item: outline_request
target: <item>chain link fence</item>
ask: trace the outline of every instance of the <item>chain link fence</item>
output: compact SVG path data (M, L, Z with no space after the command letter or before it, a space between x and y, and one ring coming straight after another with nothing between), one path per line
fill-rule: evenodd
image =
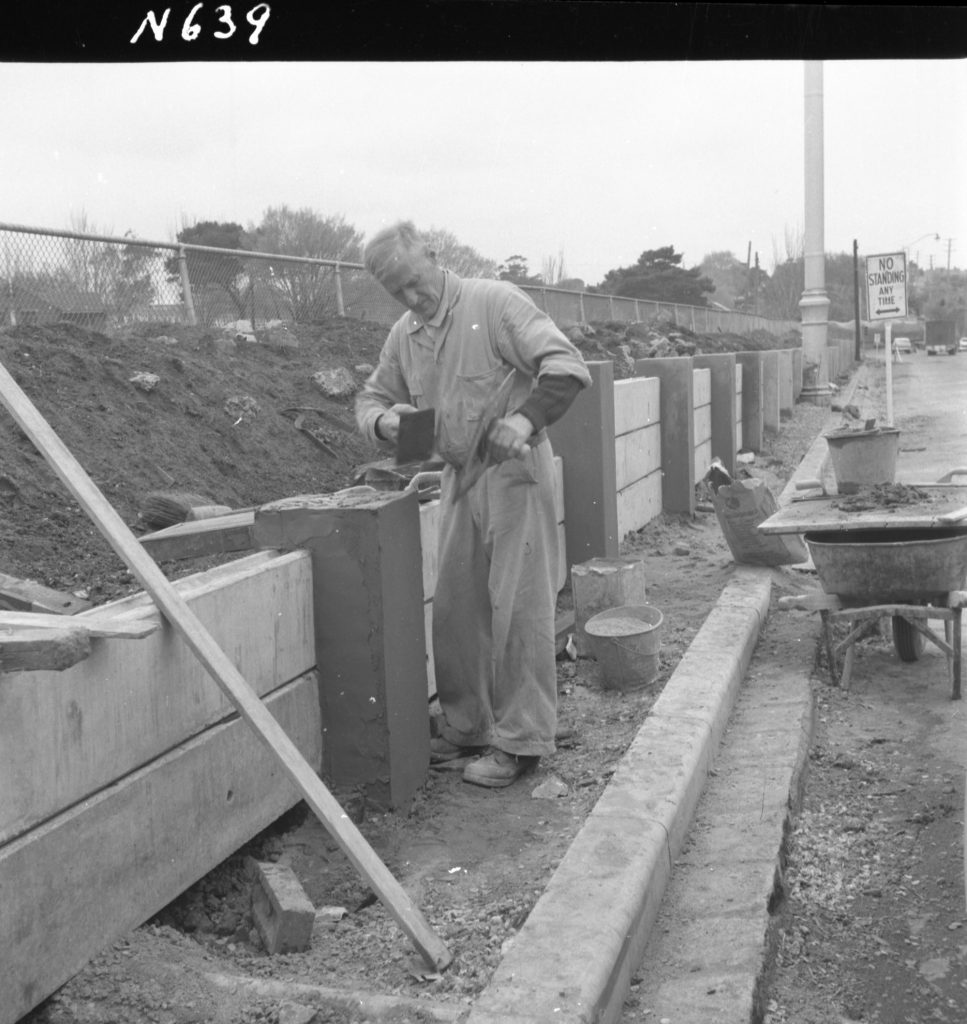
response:
M187 324L255 332L277 322L309 323L335 315L365 319L389 327L405 308L390 297L360 264L175 243L57 231L0 223L0 325L67 322L109 333L138 324ZM526 285L522 289L561 326L588 322L661 320L699 332L747 333L760 329L779 335L800 327L797 321L777 321L750 314Z

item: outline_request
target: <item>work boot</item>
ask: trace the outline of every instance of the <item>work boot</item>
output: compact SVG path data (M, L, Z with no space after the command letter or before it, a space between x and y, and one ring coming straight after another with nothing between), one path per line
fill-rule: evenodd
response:
M464 768L463 778L466 782L491 788L500 788L509 786L521 776L534 768L539 760L538 756L515 755L493 748L489 753L471 762Z
M439 764L475 756L480 754L485 748L481 746L472 746L466 747L455 744L439 736L430 739L430 764Z

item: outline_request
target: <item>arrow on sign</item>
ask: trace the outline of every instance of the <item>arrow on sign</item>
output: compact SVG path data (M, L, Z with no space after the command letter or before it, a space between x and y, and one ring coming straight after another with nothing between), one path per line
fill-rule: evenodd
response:
M899 307L886 307L884 308L882 307L877 311L882 312L899 312Z

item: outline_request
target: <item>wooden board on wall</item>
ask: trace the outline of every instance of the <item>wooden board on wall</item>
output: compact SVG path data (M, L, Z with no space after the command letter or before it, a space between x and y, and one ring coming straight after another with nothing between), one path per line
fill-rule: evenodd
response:
M231 704L175 630L166 625L142 640L95 640L91 657L61 672L21 672L0 676L0 840L4 842L118 779L235 711ZM312 622L311 565L305 551L267 552L221 568L206 580L204 573L175 584L191 608L258 693L265 694L312 668L316 661ZM161 618L148 596L141 594L101 607L132 618Z
M695 407L705 406L711 404L711 373L709 369L705 368L698 368L693 370L694 375L693 396L693 402Z
M275 757L242 720L235 717L204 732L0 849L0 930L4 967L0 974L0 1024L12 1024L82 968L89 959L126 932L144 922L298 802L300 795ZM316 675L312 671L274 692L265 703L314 768L320 767L322 734Z

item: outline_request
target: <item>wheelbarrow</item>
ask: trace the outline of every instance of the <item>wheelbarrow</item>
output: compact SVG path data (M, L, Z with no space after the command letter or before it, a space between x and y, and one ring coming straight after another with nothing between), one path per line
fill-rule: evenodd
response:
M804 537L825 594L780 599L780 607L820 611L831 677L836 683L838 653L845 653L839 684L848 690L855 642L870 633L881 617L891 617L894 648L901 661L917 661L929 640L947 655L954 699L961 698L961 611L967 603L967 591L962 590L967 579L967 528L952 526L926 529L894 528L806 533ZM831 624L845 619L851 628L843 642L833 645ZM927 626L930 619L944 620L944 641L934 634Z

